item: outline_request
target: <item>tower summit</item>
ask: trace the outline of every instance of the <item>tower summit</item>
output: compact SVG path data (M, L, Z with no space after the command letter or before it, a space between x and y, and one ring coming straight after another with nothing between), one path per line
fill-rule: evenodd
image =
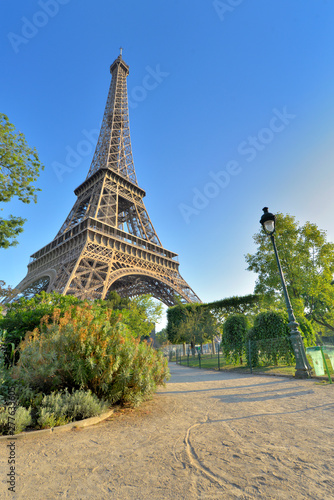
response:
M145 207L143 200L146 193L138 185L133 160L129 124L127 88L128 65L122 60L122 47L119 55L109 68L112 76L99 137L89 171L85 181L75 189L76 202L53 241L32 255L27 274L16 288L17 292L25 296L32 296L42 291L74 295L83 299L105 299L110 291L115 291L121 296L134 296L149 293L168 306L175 305L177 296L182 302L201 302L179 273L178 256L162 246Z

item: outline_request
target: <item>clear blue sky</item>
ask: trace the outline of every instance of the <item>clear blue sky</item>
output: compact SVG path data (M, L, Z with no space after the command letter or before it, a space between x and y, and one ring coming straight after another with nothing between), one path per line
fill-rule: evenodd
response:
M258 231L262 207L294 215L302 223L308 220L327 231L329 240L334 241L333 153L334 95L333 89L334 3L328 0L228 0L224 1L126 0L119 2L107 0L17 0L0 4L1 76L0 85L1 109L37 150L45 168L37 184L42 189L37 204L24 205L16 200L6 205L2 214L12 213L28 218L18 246L0 252L0 278L13 287L25 276L30 255L53 239L75 201L74 190L86 177L94 149L84 134L100 127L110 81L109 67L123 46L123 58L130 67L128 82L132 146L138 182L147 194L145 200L151 219L164 246L179 254L180 272L204 302L231 296L252 293L256 276L246 270L244 255L255 250L252 237ZM59 164L65 165L67 172L59 174ZM76 158L67 155L75 150Z

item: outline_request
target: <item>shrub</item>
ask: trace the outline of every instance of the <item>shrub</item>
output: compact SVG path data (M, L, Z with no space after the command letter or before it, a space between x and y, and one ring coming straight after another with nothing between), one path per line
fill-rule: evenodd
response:
M26 409L26 408L20 406L15 409L15 413L13 416L12 410L10 413L8 407L5 407L0 413L0 434L7 435L11 429L11 426L8 425L9 417L15 418L15 429L14 434L18 434L24 430L29 426L32 425L31 408Z
M245 340L246 361L248 366L250 366L254 367L259 365L259 351L257 347L257 342L255 339L255 334L253 328L250 328L247 333Z
M222 346L222 350L224 354L227 359L231 359L234 363L238 363L239 358L242 365L242 355L244 351L244 343L246 336L248 328L248 321L245 315L239 314L229 316L223 325Z
M5 404L6 400L8 402L10 390L15 387L15 381L11 377L9 371L6 366L5 360L6 338L6 332L0 330L0 406Z
M290 340L290 331L288 325L288 321L287 316L283 313L270 311L268 312L263 312L256 316L250 337L252 341L251 346L251 350L256 349L258 353L256 356L257 358L260 352L263 361L277 365L280 358L287 363L291 363L293 359L293 352Z
M98 400L98 398L89 391L78 390L72 392L72 395L66 390L63 392L53 392L49 395L43 397L39 410L38 424L43 428L53 427L65 424L70 422L87 418L98 415L106 411L108 407L106 403Z
M161 353L154 350L145 342L140 343L140 339L134 339L126 326L121 323L121 313L99 308L97 315L93 305L86 304L82 306L73 306L60 317L59 310L55 309L50 322L47 318L40 328L27 334L25 339L20 345L20 359L12 371L13 377L19 380L26 386L31 387L34 391L49 394L56 389L79 389L90 390L101 399L108 399L111 403L120 402L134 406L151 396L157 385L163 384L168 374L167 362Z

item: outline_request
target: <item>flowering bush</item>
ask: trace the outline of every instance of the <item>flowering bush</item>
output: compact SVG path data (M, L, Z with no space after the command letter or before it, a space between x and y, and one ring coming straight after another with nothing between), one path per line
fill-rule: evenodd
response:
M96 395L113 403L119 402L133 406L150 397L158 385L163 384L168 375L167 362L161 353L156 351L149 345L132 336L127 326L121 322L122 316L121 312L102 308L97 305L87 304L70 306L61 317L59 308L54 309L51 318L47 317L43 318L40 327L28 332L19 347L19 361L12 371L12 376L24 385L31 387L34 391L49 394L53 391L67 388L90 390Z

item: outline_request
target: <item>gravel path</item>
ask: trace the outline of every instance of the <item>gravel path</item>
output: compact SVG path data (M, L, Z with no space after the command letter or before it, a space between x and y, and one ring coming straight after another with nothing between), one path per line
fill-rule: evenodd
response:
M231 374L181 367L170 363L172 378L151 400L135 410L126 410L95 426L75 431L26 438L16 442L16 494L7 490L6 475L9 471L6 442L1 441L0 497L16 499L114 499L118 500L215 499L314 499L325 500L334 499L334 430L334 385L320 384L312 380L302 381L287 378Z

